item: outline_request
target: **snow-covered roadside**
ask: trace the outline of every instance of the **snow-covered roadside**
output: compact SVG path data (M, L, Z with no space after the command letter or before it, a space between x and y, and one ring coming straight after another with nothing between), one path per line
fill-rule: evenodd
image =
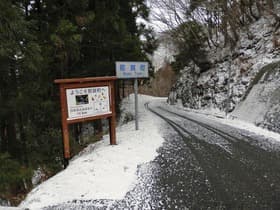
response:
M181 110L188 111L188 114L198 117L208 119L239 128L280 141L280 135L260 128L248 123L235 119L222 118L221 112L217 118L217 112L211 111L207 111L192 110L177 106L171 106L166 104L166 99L139 95L139 104L140 130L135 131L135 122L131 121L117 128L117 145L113 146L109 146L109 137L105 136L103 141L91 145L71 161L68 168L45 182L34 189L20 205L21 208L38 209L48 206L56 205L69 202L76 200L85 200L108 199L116 200L123 199L127 192L132 189L136 182L137 175L136 174L138 165L152 161L157 155L157 149L162 145L163 141L161 134L161 120L144 108L145 103L151 101L154 103L160 103L172 110L176 111ZM130 95L130 97L123 101L123 113L134 113L134 95Z
M225 113L217 109L212 109L196 110L188 108L182 106L180 102L175 105L169 105L166 103L169 108L175 110L181 110L188 111L190 114L203 116L209 119L213 120L217 122L248 131L274 140L280 142L280 134L268 130L257 126L253 123L247 122L239 119L231 115L225 116Z
M280 134L276 133L260 127L256 126L255 124L243 121L236 118L232 118L228 117L230 118L214 118L214 120L218 121L224 124L232 126L240 129L247 130L258 135L264 136L265 137L274 139L275 141L279 141L280 143Z
M104 140L89 146L82 154L70 161L68 168L59 173L45 182L38 186L29 193L27 197L20 205L21 208L40 209L44 207L77 200L114 199L122 199L128 191L132 188L136 181L137 165L151 161L157 156L157 149L163 144L163 139L160 134L160 119L156 118L147 111L144 107L145 103L152 100L157 100L157 98L147 96L139 95L139 130L135 132L135 122L131 121L117 128L117 145L113 146L109 145L109 136L104 136ZM124 111L134 113L134 96L132 95L123 101Z

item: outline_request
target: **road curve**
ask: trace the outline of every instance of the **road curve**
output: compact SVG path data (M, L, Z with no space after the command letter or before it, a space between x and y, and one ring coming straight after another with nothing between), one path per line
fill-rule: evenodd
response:
M217 123L199 115L173 108L160 101L145 104L146 109L163 120L162 135L165 141L158 151L158 155L153 161L138 166L137 175L137 181L132 189L126 195L124 199L120 200L76 200L54 206L45 207L44 210L74 210L133 209L150 210L218 209L280 209L280 144L272 143L263 137L229 126Z
M173 139L176 136L182 140L196 161L195 161L205 174L205 179L208 183L206 191L212 192L211 196L205 197L202 192L192 192L202 196L200 203L187 206L193 208L200 208L239 209L280 209L280 164L279 151L270 151L255 144L256 140L243 134L241 130L232 131L225 128L218 128L212 124L213 122L208 123L198 118L195 119L186 113L182 114L175 111L172 111L163 106L150 106L146 104L146 108L164 120L175 132Z

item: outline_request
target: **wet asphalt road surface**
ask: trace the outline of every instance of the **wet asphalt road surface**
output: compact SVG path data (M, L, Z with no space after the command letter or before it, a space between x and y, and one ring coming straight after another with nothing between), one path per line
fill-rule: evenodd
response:
M182 111L168 109L163 106L151 106L146 103L146 108L165 121L165 127L162 129L165 141L163 145L158 152L159 154L155 160L149 163L138 166L138 178L137 183L133 189L129 191L123 200L76 200L62 205L49 207L44 209L143 209L255 209L280 209L280 145L264 138L264 137L254 135L246 131L213 122L202 117L200 118Z

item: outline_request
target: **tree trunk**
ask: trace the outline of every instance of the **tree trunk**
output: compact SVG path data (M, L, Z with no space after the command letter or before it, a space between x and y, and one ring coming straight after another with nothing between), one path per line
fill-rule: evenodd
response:
M20 152L18 143L16 137L16 128L15 123L16 125L14 113L10 113L9 118L7 121L7 150L11 156L15 157L20 159Z
M7 118L7 133L8 147L8 151L12 156L20 159L20 146L17 141L16 118L16 113L15 106L16 105L12 104L12 107L8 112L6 116ZM10 81L9 81L12 86L10 87L11 91L9 95L8 94L9 100L12 102L16 100L13 100L17 97L18 91L18 83L16 71L16 63L14 60L10 60Z
M274 9L274 5L273 0L267 0L268 6L270 10L273 10Z
M26 167L27 165L27 168L29 164L28 162L28 158L27 143L26 134L24 128L23 119L22 114L20 114L18 115L19 121L19 129L20 137L22 148L23 161Z
M0 132L0 137L1 143L0 147L1 147L0 151L4 153L5 152L7 152L7 129L6 124L4 120L1 121Z
M94 121L94 130L95 134L99 135L102 134L103 131L102 122L99 118L99 120Z
M73 125L74 129L74 137L76 142L80 142L78 143L81 144L81 138L80 138L82 127L82 123L78 123Z
M37 10L37 14L38 24L38 28L40 32L42 30L42 26L41 11L42 11L41 6L41 0L35 0L35 6Z
M250 7L249 8L250 14L256 21L259 20L260 16L260 14L256 15L256 13L255 15L252 8L252 4L250 2Z
M261 4L260 0L256 0L256 6L260 17L261 16L263 15L262 4L261 6L262 2Z

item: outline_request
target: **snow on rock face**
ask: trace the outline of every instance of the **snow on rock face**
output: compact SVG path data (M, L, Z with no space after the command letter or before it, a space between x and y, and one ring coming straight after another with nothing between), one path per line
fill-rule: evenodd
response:
M271 78L280 78L280 74L276 72L275 74L265 80L262 84L256 85L252 88L254 81L263 67L280 60L280 50L273 42L274 39L280 39L280 30L276 31L272 27L273 18L267 17L262 17L256 22L249 26L249 30L253 36L248 37L248 31L245 30L240 32L240 39L236 46L232 51L228 48L220 47L213 49L208 49L208 59L213 63L212 68L205 72L200 71L192 62L180 72L180 77L173 87L176 92L177 100L181 99L184 106L189 108L198 109L218 109L225 112L229 103L229 112L232 112L238 105L248 94L249 90L252 90L251 95L246 99L248 103L247 112L243 110L250 117L246 119L259 125L274 131L279 130L279 125L274 124L280 117L277 113L279 109L277 105L272 105L271 98L271 91L277 92L275 86L278 82L272 82ZM256 100L259 93L262 95L262 99ZM234 113L237 116L243 117L241 115ZM269 101L269 103L264 102L261 100ZM257 105L254 103L260 103Z
M275 105L271 107L271 108L266 114L264 120L265 121L261 123L261 126L268 129L269 130L280 133L280 106L275 104ZM280 92L280 89L277 90Z
M234 111L233 114L239 118L249 122L255 123L255 124L273 131L280 133L280 79L280 62L276 62L268 65L261 69L259 73L255 79L259 76L260 81L254 82L256 83L252 88L245 100L240 103Z

